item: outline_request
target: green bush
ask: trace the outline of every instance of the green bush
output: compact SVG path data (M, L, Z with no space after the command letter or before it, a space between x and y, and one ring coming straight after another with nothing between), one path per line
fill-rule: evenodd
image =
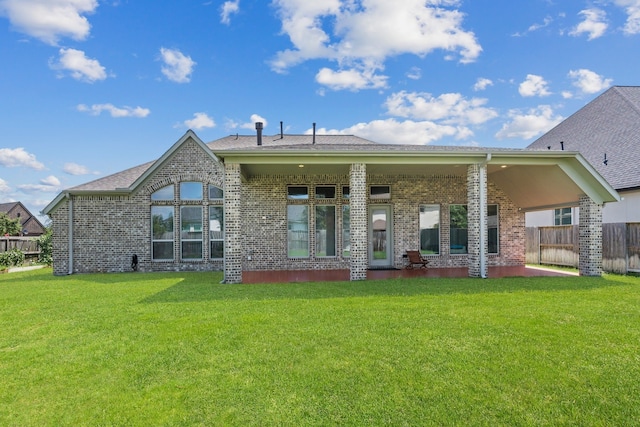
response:
M38 237L37 242L40 249L40 252L38 256L38 262L51 266L53 262L52 251L52 228L48 227L45 233Z
M0 266L7 267L18 266L22 265L25 259L24 253L18 249L13 249L6 252L0 253Z

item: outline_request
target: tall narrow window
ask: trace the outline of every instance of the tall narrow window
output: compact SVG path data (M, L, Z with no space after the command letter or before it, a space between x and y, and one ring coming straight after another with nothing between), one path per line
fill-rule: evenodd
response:
M350 257L350 205L342 205L342 249L343 257Z
M336 206L321 205L315 206L316 219L316 247L315 256L320 257L331 257L336 256Z
M152 260L173 260L174 256L173 250L174 236L174 208L171 206L151 206L152 232Z
M450 205L450 254L464 254L468 253L467 245L468 247L467 211L467 205Z
M224 259L224 225L223 206L209 206L209 222L210 244L210 259Z
M309 231L308 206L304 205L287 205L287 212L288 234L288 257L293 258L304 258L309 257Z
M202 259L202 239L203 241L202 228L203 221L202 214L202 206L182 206L180 211L181 215L181 237L182 259Z
M498 205L487 205L487 216L488 238L488 253L495 254L499 253L499 232L498 223L499 225L498 216Z
M440 228L440 205L420 205L420 252L423 254L439 254L440 252L439 248L440 236L439 232Z

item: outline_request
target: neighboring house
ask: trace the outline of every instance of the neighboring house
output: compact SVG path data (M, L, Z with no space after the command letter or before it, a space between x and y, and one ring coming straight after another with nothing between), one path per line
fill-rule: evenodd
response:
M45 233L45 228L39 220L20 202L12 202L8 203L0 203L0 212L7 214L8 217L12 219L19 219L21 224L22 230L21 234L25 236L39 236Z
M45 209L53 224L54 274L127 271L135 254L139 271L224 270L224 283L241 283L243 271L332 269L350 270L351 281L365 279L368 268L402 268L404 251L419 249L430 258L430 267L468 267L470 277L487 277L488 266L524 265L525 259L525 212L547 206L580 204L585 226L601 228L601 205L619 199L616 191L577 153L469 147L442 147L380 144L350 135L288 135L262 136L262 126L256 125L257 136L229 136L206 144L192 131L187 131L160 159L63 191ZM583 275L601 275L600 234L585 232L580 270Z
M602 211L603 223L621 223L640 222L640 86L613 86L531 144L527 149L553 151L577 151L598 171L621 196L622 201L607 204ZM548 210L528 213L526 217L527 226L575 225L579 223L579 210L576 203Z

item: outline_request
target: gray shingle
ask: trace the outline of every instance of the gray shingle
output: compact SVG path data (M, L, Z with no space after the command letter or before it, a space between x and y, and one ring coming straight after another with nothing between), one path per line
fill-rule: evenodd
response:
M538 150L561 150L560 142L564 141L564 150L579 151L616 190L628 189L640 187L640 86L614 86L596 98L531 144L528 148ZM607 164L603 164L606 152Z

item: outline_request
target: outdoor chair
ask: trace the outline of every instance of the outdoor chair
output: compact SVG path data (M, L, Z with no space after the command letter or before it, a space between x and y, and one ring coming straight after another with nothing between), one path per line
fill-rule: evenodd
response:
M412 269L416 267L414 266L419 266L419 268L427 268L428 260L421 255L419 251L406 251L408 262L406 269Z

